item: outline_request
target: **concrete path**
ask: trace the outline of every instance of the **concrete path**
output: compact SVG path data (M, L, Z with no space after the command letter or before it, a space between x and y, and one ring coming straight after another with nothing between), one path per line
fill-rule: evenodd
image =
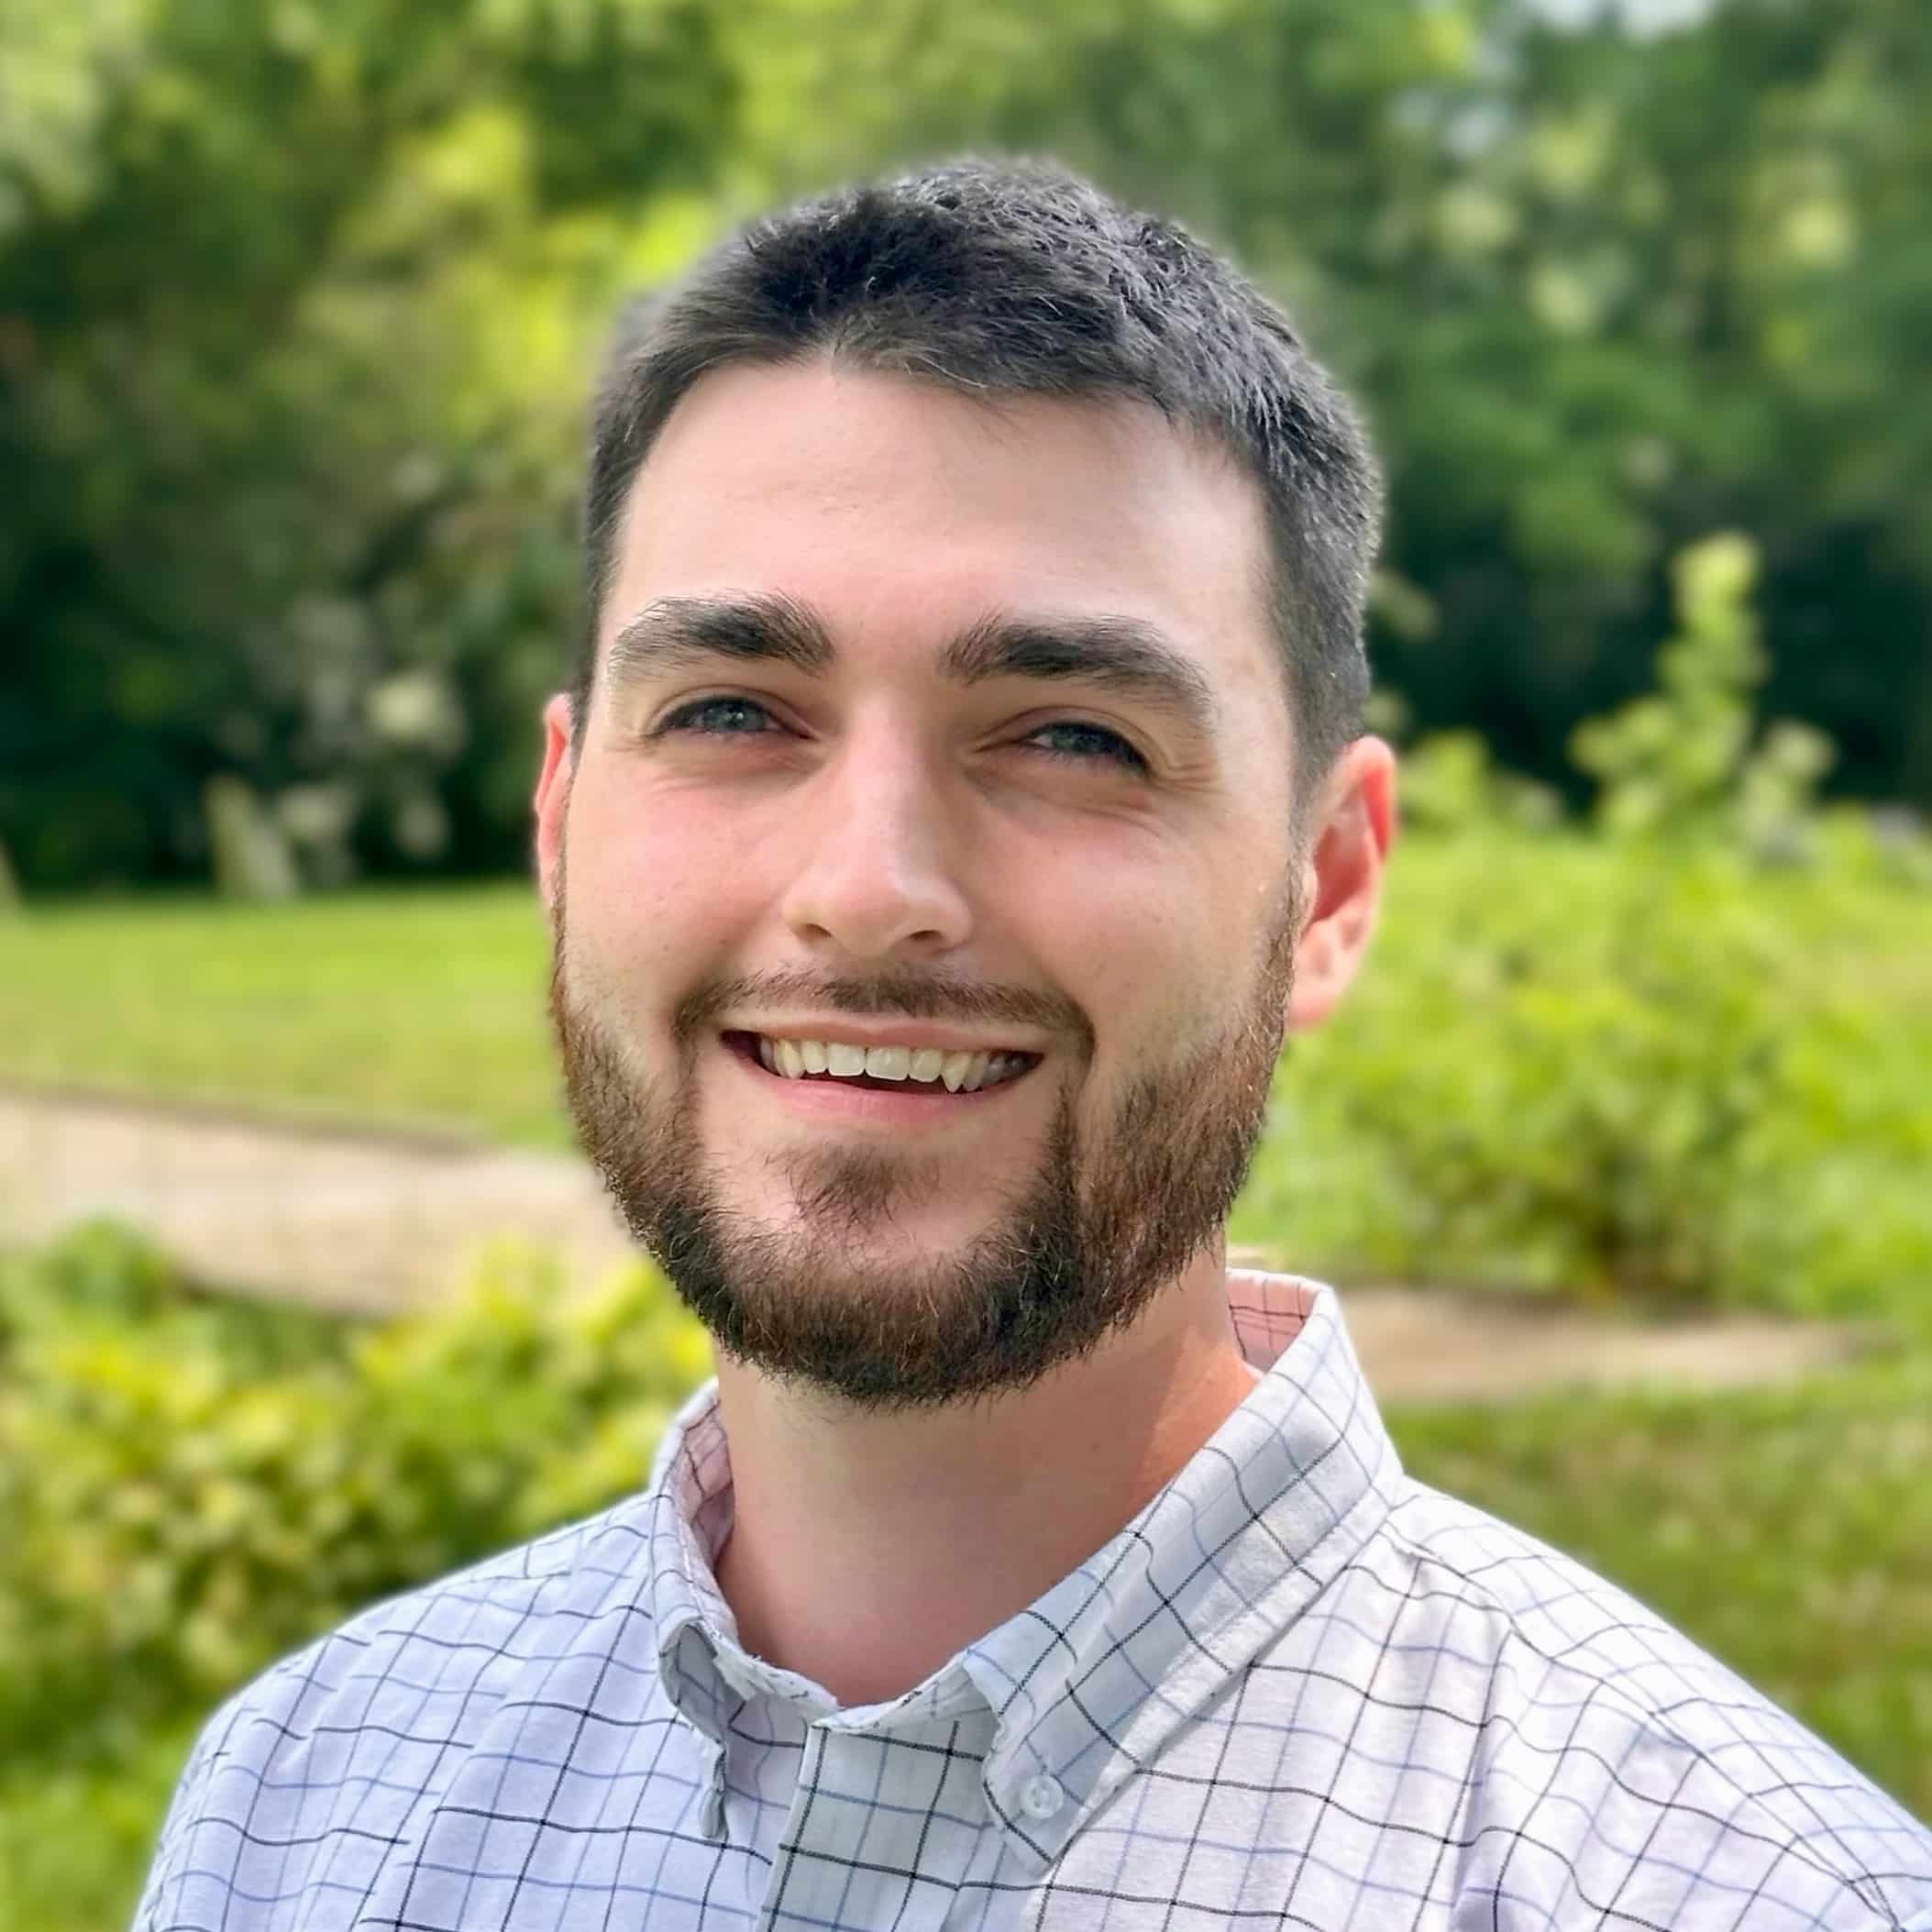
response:
M89 1215L116 1215L141 1229L197 1275L347 1310L379 1312L430 1303L463 1275L491 1239L512 1237L557 1250L573 1278L600 1274L634 1252L592 1172L580 1160L421 1133L298 1124L233 1111L0 1088L0 1242L34 1243ZM1343 1307L1372 1385L1383 1399L1496 1398L1540 1387L1661 1383L1717 1387L1785 1379L1855 1354L1865 1339L1847 1330L1742 1318L1647 1328L1505 1298L1360 1286L1344 1291ZM1267 1258L1248 1253L1234 1259L1264 1266Z
M626 1235L591 1169L577 1160L425 1133L302 1124L224 1110L0 1089L0 1240L37 1242L86 1216L114 1215L142 1230L194 1274L347 1310L381 1312L430 1301L461 1277L494 1237L524 1238L558 1250L573 1274L602 1272L631 1253Z

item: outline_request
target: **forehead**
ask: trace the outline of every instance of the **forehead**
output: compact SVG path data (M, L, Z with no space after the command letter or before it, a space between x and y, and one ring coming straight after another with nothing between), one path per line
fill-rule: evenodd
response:
M988 613L1129 618L1159 627L1229 692L1280 689L1266 592L1268 546L1261 491L1229 458L1143 404L1025 397L984 402L934 383L812 361L781 367L730 366L702 378L675 408L633 485L602 621L602 643L655 599L732 592L788 595L823 613L842 656L911 666Z

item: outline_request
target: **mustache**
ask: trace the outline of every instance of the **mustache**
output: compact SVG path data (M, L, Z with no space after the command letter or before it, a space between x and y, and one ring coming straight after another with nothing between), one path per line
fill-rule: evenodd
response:
M854 1016L891 1015L903 1018L987 1024L1005 1022L1059 1034L1074 1040L1084 1054L1093 1051L1093 1028L1079 1006L1063 995L945 975L897 972L838 977L800 969L713 978L694 988L677 1003L672 1021L673 1032L680 1045L698 1040L725 1013L747 1007L804 1007Z

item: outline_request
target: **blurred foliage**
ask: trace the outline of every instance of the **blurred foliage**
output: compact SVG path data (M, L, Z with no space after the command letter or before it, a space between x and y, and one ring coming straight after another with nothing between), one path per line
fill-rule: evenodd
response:
M1931 1095L1923 1074L1932 1037L1932 978L1907 955L1932 942L1932 909L1878 851L1852 848L1838 869L1802 878L1755 873L1737 852L1695 845L1672 854L1498 832L1398 854L1384 933L1341 1021L1292 1042L1277 1076L1271 1126L1231 1231L1334 1277L1487 1285L1592 1298L1753 1304L1812 1312L1882 1311L1932 1324ZM1851 934L1885 935L1868 975Z
M203 1294L139 1242L105 1224L85 1228L38 1256L0 1258L0 1735L57 1752L130 1736L184 1702L202 1702L363 1604L458 1567L638 1488L673 1406L710 1373L709 1343L658 1276L640 1263L590 1291L566 1295L546 1264L505 1253L447 1308L376 1327L337 1326L298 1310Z
M728 220L785 193L966 144L1056 152L1126 193L1178 211L1237 250L1364 398L1391 470L1393 524L1374 610L1374 655L1421 732L1474 731L1507 767L1583 799L1563 749L1576 723L1633 696L1669 608L1668 558L1710 528L1748 531L1761 558L1768 707L1836 741L1835 789L1932 805L1932 255L1922 215L1932 169L1932 13L1917 0L1717 0L1668 32L1522 0L1085 0L1045 11L1005 0L954 10L883 0L361 0L326 8L304 0L0 0L0 473L19 480L0 507L0 841L28 888L209 876L208 782L238 782L311 882L374 871L504 868L522 855L539 698L557 684L574 629L576 450L591 354L622 290L668 276ZM1786 735L1761 769L1809 783L1816 741Z
M1401 820L1406 829L1428 834L1484 833L1507 828L1524 831L1548 830L1562 822L1562 803L1551 789L1498 768L1483 739L1472 730L1436 734L1408 748L1400 763L1398 780Z
M171 1794L207 1710L197 1704L144 1730L131 1731L113 1749L99 1746L50 1762L46 1757L11 1763L14 1753L0 1747L0 1925L24 1932L127 1932Z
M1598 780L1594 840L1560 824L1549 793L1495 771L1480 741L1466 733L1422 742L1404 767L1410 822L1430 859L1418 877L1398 851L1389 897L1402 929L1383 938L1341 1024L1293 1043L1277 1076L1275 1127L1233 1224L1248 1239L1290 1242L1297 1264L1346 1276L1479 1282L1609 1299L1757 1302L1812 1312L1888 1308L1932 1330L1932 976L1889 986L1847 948L1816 945L1853 905L1866 932L1893 922L1907 949L1932 944L1932 841L1850 806L1821 808L1815 790L1832 752L1821 733L1784 722L1758 729L1752 695L1765 670L1748 602L1757 559L1749 541L1727 532L1688 546L1676 561L1679 631L1658 653L1658 690L1576 731L1576 762Z
M14 668L0 730L0 832L28 883L207 872L206 781L228 774L267 800L312 878L366 864L502 861L525 799L536 701L553 679L569 596L580 319L688 250L679 198L711 181L735 92L715 9L696 0L361 0L345 6L246 0L7 0L0 29L0 469L32 485L9 491L0 521L0 625Z
M1829 739L1817 730L1785 721L1769 729L1754 747L1752 692L1766 669L1747 602L1758 562L1750 541L1733 533L1708 538L1681 554L1675 564L1681 632L1659 654L1659 692L1632 701L1612 716L1580 726L1572 743L1577 766L1602 781L1596 816L1612 838L1716 836L1758 859L1794 862L1816 855L1816 786L1836 756Z

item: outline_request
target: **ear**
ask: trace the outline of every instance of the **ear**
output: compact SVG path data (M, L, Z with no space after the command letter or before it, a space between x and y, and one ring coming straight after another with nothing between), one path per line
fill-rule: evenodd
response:
M554 911L556 884L561 861L566 811L574 768L571 703L568 694L558 693L548 701L542 714L545 733L544 756L533 801L535 822L535 851L540 889L546 908Z
M1296 973L1286 1013L1290 1032L1310 1029L1325 1021L1356 975L1368 948L1379 909L1383 870L1395 832L1395 754L1379 737L1364 736L1352 741L1337 760L1312 813L1311 838L1303 859L1304 923L1296 949Z

